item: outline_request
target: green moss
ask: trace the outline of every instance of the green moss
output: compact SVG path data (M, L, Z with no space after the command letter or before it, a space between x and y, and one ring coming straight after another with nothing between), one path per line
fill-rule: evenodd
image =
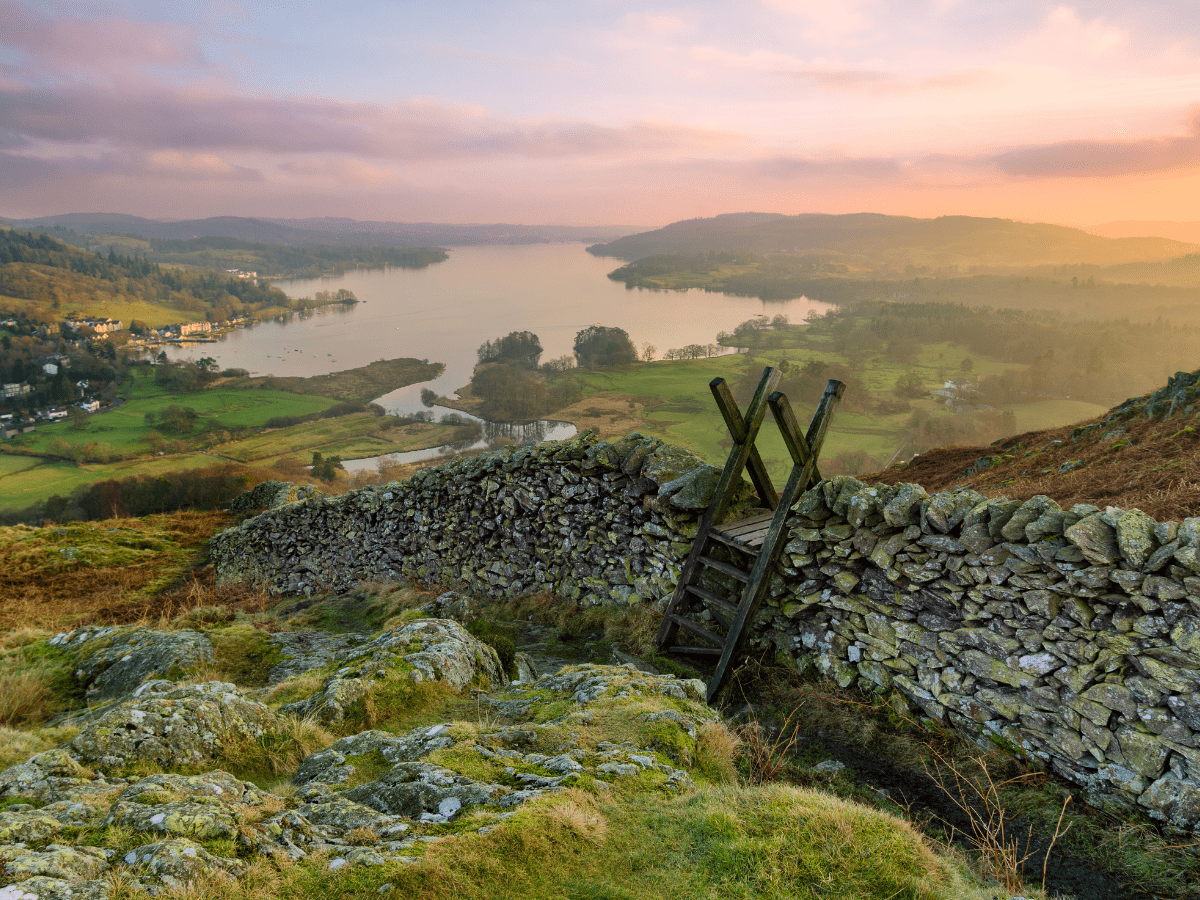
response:
M522 785L519 781L504 771L505 765L523 771L532 767L524 767L519 759L499 761L486 758L468 747L456 746L439 750L429 755L428 760L433 763L453 770L474 780L516 787Z
M368 695L348 705L345 710L345 718L339 730L348 734L372 728L398 733L406 731L425 723L426 716L450 696L459 693L443 682L416 682L401 673L392 677L374 683Z
M694 760L695 742L676 724L665 720L641 725L638 729L638 745L658 751L666 755L674 765L691 766Z
M279 647L271 643L266 633L247 625L237 625L228 628L210 631L207 635L213 645L215 670L219 676L243 687L255 687L267 684L269 673L274 666L283 661L283 655Z
M477 619L467 625L467 631L484 643L492 647L498 655L502 669L509 678L517 678L517 669L515 660L516 652L516 646L512 636L513 629L509 626L505 626L493 621L482 619Z
M347 782L346 787L351 787L372 781L377 780L393 768L394 764L385 758L379 750L373 750L367 753L350 755L346 756L346 762L354 767L354 773Z

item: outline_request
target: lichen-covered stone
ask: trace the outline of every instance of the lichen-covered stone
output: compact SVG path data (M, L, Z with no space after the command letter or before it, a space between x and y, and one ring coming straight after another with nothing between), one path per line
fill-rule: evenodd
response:
M395 816L383 813L372 807L356 801L345 795L331 793L305 797L306 801L297 807L296 812L325 833L342 837L358 829L368 829L383 838L404 833L410 827Z
M372 638L370 634L356 633L336 634L314 631L284 632L268 635L268 640L280 649L283 660L271 668L267 682L274 684L296 677L306 672L328 666L339 660L344 652L359 646Z
M134 762L149 763L167 768L205 765L220 757L223 744L229 740L259 738L265 730L280 724L276 714L263 704L248 699L234 685L220 682L181 686L166 693L127 701L85 726L65 749L81 763L103 769L117 769Z
M419 728L402 737L380 731L370 730L339 739L327 748L313 753L307 756L292 779L292 783L303 786L313 782L335 785L344 783L355 776L355 768L350 758L376 755L390 764L419 760L437 750L453 746L455 742L445 724Z
M13 885L0 889L0 900L110 900L112 885L108 880L100 879L73 881L41 875L31 877Z
M84 881L93 879L108 868L104 853L98 848L81 848L61 847L39 851L17 844L0 847L0 866L9 881L20 882L35 876L41 876L72 881Z
M888 503L882 508L882 515L888 524L894 526L903 526L916 523L919 519L921 504L929 498L927 492L918 485L908 484L903 484Z
M57 834L64 826L56 819L39 811L15 812L5 810L0 812L0 844L29 843L45 843Z
M117 825L141 832L156 832L201 840L235 837L245 818L243 808L263 803L265 797L254 785L241 781L221 770L195 776L187 776L170 773L148 776L123 789L110 808L102 824L106 826Z
M1115 528L1117 543L1122 556L1131 569L1140 570L1144 567L1156 548L1154 530L1156 523L1154 519L1137 509L1126 511L1118 518Z
M330 724L344 721L349 707L375 690L382 679L405 678L415 682L442 681L458 689L473 685L482 689L490 689L506 682L495 650L473 636L455 621L444 619L427 619L415 621L339 654L342 666L313 697L284 706L286 712Z
M167 677L180 678L186 672L213 660L213 647L208 638L198 632L189 630L168 631L140 628L118 629L110 627L88 626L50 638L50 644L68 650L75 659L75 675L84 687L88 701L92 703L128 696L147 680Z
M425 762L400 763L379 779L342 792L344 797L386 814L411 818L420 820L424 815L443 815L443 804L448 800L455 801L454 810L498 801L512 790L504 785L477 782L454 771Z
M1066 529L1064 533L1068 540L1080 548L1087 560L1096 565L1112 565L1120 560L1121 552L1117 542L1115 528L1103 520L1102 514L1095 512Z
M193 841L181 838L143 845L127 852L122 859L126 865L143 869L165 886L177 890L185 889L190 885L221 876L237 877L245 873L249 864L239 860L215 856Z
M24 763L15 765L0 773L0 797L28 797L45 804L88 792L95 776L93 771L79 762L70 752L63 748L56 748L36 755Z
M1200 790L1195 783L1184 781L1173 775L1166 775L1154 782L1138 800L1143 808L1147 809L1152 817L1184 829L1195 830L1200 823Z

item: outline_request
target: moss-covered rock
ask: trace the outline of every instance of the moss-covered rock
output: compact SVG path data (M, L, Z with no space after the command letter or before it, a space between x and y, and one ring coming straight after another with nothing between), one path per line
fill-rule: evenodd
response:
M163 693L126 701L85 726L65 748L79 762L105 770L118 770L129 765L145 764L163 768L199 768L220 759L225 742L242 739L257 739L268 729L280 725L277 715L263 704L248 699L234 685L221 682L210 682L203 684L180 686Z
M89 704L130 696L141 685L151 679L179 679L187 672L213 660L213 645L203 634L191 630L169 631L141 628L120 629L90 626L55 636L50 643L69 652L75 658L75 673L84 690Z

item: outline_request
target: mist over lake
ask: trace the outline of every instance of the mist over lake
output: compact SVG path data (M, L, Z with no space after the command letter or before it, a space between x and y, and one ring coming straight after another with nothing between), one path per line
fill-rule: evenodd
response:
M382 358L412 357L445 363L446 369L438 379L392 392L380 400L392 412L420 412L423 387L448 396L469 382L480 344L515 330L532 330L541 337L544 361L571 353L576 332L594 323L624 328L638 347L652 343L660 355L671 348L714 342L716 334L758 314L783 314L798 323L812 310L825 311L828 305L804 299L776 302L702 291L660 292L632 290L605 277L619 262L586 254L583 243L454 247L448 261L419 270L393 269L352 271L338 277L276 282L292 298L347 287L364 303L324 308L310 315L263 322L230 333L218 342L166 350L173 360L217 356L222 367L241 367L258 374L310 376L357 367Z

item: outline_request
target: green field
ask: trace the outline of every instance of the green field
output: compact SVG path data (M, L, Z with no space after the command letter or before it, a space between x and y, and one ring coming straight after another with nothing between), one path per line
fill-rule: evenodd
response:
M135 318L145 322L151 327L160 327L165 325L206 320L206 310L202 309L191 311L134 300L115 300L110 297L91 297L85 294L75 294L63 307L63 315L107 317L119 320L127 327ZM0 295L0 308L16 313L44 310L46 305L36 301Z
M293 456L306 462L313 451L317 450L327 456L335 455L345 458L369 457L451 443L473 436L477 433L476 427L420 423L379 431L381 420L370 413L320 420L271 431L216 446L212 452L243 462L271 462L286 456Z
M581 382L586 396L602 392L633 398L646 407L640 412L641 430L687 448L708 461L718 464L728 455L729 436L708 388L709 380L720 375L733 385L747 377L756 379L765 365L776 365L785 360L798 366L815 359L848 366L859 380L862 388L877 398L892 397L897 379L906 372L916 372L928 391L940 387L946 379L960 376L964 359L971 358L970 375L972 379L1013 368L1011 364L968 353L948 342L923 345L910 364L901 364L882 354L851 356L834 351L830 337L805 334L806 348L779 347L704 359L641 363L619 371L572 370L571 376ZM879 467L887 463L905 440L913 410L933 411L940 402L930 397L913 399L909 411L884 415L848 395L836 414L822 454L825 460L856 451L866 452ZM1069 424L1103 413L1104 406L1060 398L1008 406L1016 418L1018 433ZM760 453L778 482L785 478L792 463L770 414L757 440ZM819 399L819 390L811 396L788 396L798 420L805 427Z
M744 354L730 354L722 357L641 364L622 371L575 371L587 393L610 392L630 396L647 405L643 413L646 432L687 448L705 460L719 464L728 455L729 437L707 384L718 375L732 384L749 372L760 373L763 365ZM838 414L822 455L829 456L850 450L865 449L874 455L895 447L896 423L888 420L871 421L853 414ZM763 425L757 445L773 476L782 482L790 468L790 458L772 419ZM797 417L807 422L819 398L789 398ZM893 417L902 421L906 416Z
M151 427L146 421L146 413L158 414L165 408L172 405L195 409L204 419L215 419L221 427L260 426L275 416L302 416L323 410L334 404L333 400L319 396L295 394L279 390L215 388L187 393L172 392L156 384L150 374L143 371L128 384L128 400L118 408L89 417L81 430L75 430L64 421L41 426L34 432L11 440L12 448L34 453L54 453L61 442L71 447L97 443L107 445L115 455L127 455L148 452L145 439Z
M0 463L6 464L15 459L33 464L19 473L0 475L0 509L9 510L22 509L55 495L65 496L77 487L109 479L120 479L138 475L156 475L214 465L222 462L219 458L203 453L186 453L148 459L130 460L104 464L85 464L78 466L66 461L0 456Z

